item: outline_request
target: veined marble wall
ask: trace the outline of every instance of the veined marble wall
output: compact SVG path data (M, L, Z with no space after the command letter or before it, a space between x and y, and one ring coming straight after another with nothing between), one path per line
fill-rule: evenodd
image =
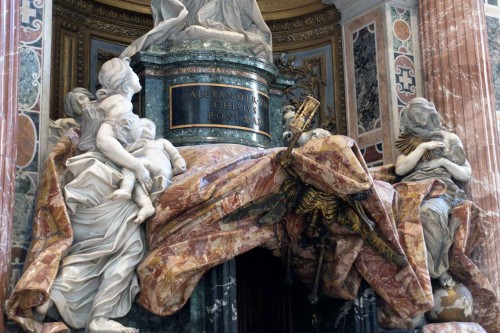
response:
M420 83L421 77L418 69L419 55L417 32L416 5L411 3L403 4L384 3L375 6L357 16L345 19L344 24L344 51L346 67L346 87L348 122L348 135L357 140L368 166L377 166L394 162L397 155L393 143L398 135L398 118L399 112L406 103L421 93Z
M9 284L10 290L20 277L26 252L30 241L32 218L36 188L37 188L39 171L46 154L45 149L48 136L48 106L50 91L49 77L50 67L52 0L21 0L20 8L19 84L18 95L18 145L16 168L15 199L12 241L11 272ZM17 332L17 327L8 327L8 332Z
M488 39L492 73L496 104L495 106L497 118L497 125L500 132L500 2L497 0L485 0L485 9L487 28Z

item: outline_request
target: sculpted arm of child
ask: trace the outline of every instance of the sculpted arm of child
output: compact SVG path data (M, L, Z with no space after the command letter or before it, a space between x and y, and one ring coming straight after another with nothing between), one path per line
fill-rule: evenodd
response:
M186 166L186 162L177 149L171 143L171 142L165 139L160 139L163 145L164 150L170 158L172 162L173 170L173 175L176 175L185 172L187 167Z
M149 171L144 167L143 163L126 151L120 143L115 137L113 127L109 124L103 122L98 132L96 142L98 147L103 154L113 162L121 167L125 166L133 170L136 180L139 182L146 192L151 188L152 182Z

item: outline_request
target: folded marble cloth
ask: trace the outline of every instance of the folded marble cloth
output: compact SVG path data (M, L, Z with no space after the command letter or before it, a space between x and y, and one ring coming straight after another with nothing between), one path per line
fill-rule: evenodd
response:
M450 322L448 323L442 323L426 325L422 330L421 333L487 333L479 324L475 323Z
M278 249L295 241L303 226L302 217L288 211L282 220L270 225L259 225L252 216L224 224L224 217L244 206L278 192L291 175L280 164L281 148L262 150L241 145L219 144L184 147L178 149L187 162L188 171L173 178L173 184L155 201L156 213L146 222L147 254L137 268L141 289L136 302L157 315L171 315L185 304L201 276L210 268L258 246ZM371 195L360 204L375 223L374 227L397 253L405 257L409 264L402 267L388 261L351 230L334 223L329 226L330 241L320 278L324 295L351 299L355 297L361 280L365 279L381 298L381 323L389 327L407 327L412 317L428 311L433 305L432 290L425 259L426 255L422 229L418 216L421 199L444 193L445 185L437 180L392 185L386 182L373 180L354 140L341 136L331 136L311 141L292 152L290 167L302 182L328 194L342 197L370 190ZM10 299L7 309L8 316L29 331L42 332L44 325L33 320L32 309L46 301L61 262L72 243L73 233L61 190L65 160L73 154L78 139L77 135L69 133L54 149L48 159L39 187L31 248L26 261L25 270ZM450 270L457 279L468 287L474 296L476 320L490 332L499 332L499 312L493 288L471 258L471 253L484 243L488 227L478 217L478 210L470 201L456 207L451 218L460 218L461 224L457 231L450 261ZM299 279L310 285L315 272L316 254L309 249L294 246L292 265ZM64 329L62 324L52 323L43 332L57 332Z

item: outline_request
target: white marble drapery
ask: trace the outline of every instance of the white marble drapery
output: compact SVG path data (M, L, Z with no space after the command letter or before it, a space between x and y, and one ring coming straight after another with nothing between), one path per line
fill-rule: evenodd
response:
M195 39L220 40L230 42L251 48L257 56L272 62L272 46L271 33L262 16L256 0L153 0L151 4L154 26L152 30L135 41L122 53L121 57L129 57L140 51L145 49L154 44L162 44L169 41Z

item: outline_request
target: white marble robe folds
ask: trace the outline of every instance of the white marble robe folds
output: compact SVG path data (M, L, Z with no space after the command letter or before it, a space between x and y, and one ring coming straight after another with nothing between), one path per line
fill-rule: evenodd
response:
M136 53L145 49L154 44L162 44L168 41L196 39L225 41L251 48L257 56L272 62L272 48L271 33L261 14L256 0L152 0L151 7L154 23L153 29L135 41L122 53L120 57L130 57Z
M83 328L87 326L88 319L99 316L110 318L124 317L129 311L132 303L140 290L135 269L142 259L146 250L145 238L141 226L133 222L139 209L133 201L124 199L108 200L107 196L118 187L122 178L121 173L111 166L106 158L100 153L89 152L69 159L66 165L73 179L65 186L65 198L74 234L73 244L67 256L63 258L58 276L55 280L50 296L64 320L72 328Z

